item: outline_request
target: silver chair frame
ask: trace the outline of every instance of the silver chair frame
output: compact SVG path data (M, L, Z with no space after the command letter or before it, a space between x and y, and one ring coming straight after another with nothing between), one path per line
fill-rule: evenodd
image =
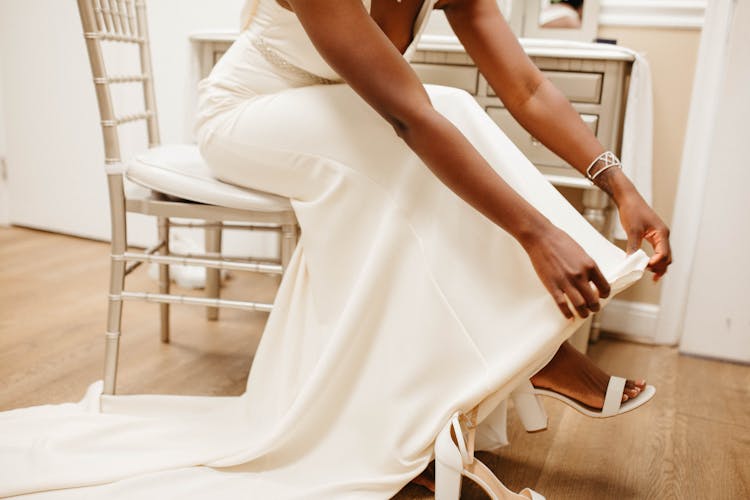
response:
M77 0L95 86L101 120L112 226L111 263L104 371L104 394L115 394L123 302L127 300L159 303L161 340L168 343L170 332L170 303L206 306L208 319L217 319L219 307L270 312L272 303L219 299L220 270L235 270L282 275L297 244L299 232L296 217L292 209L277 212L251 211L172 198L156 191L142 198L126 198L124 190L125 165L121 157L118 126L138 120L146 121L149 147L157 147L160 142L145 4L145 0ZM281 233L278 262L264 262L251 259L229 259L221 254L222 229L273 231ZM102 47L103 42L135 44L139 50L141 73L134 75L111 76L107 74ZM206 267L206 298L170 294L169 264L177 264ZM142 252L128 251L126 217L127 212L156 216L158 225L158 243ZM185 226L204 228L206 236L206 255L178 255L170 252L169 243L170 227ZM142 84L145 112L116 117L110 85ZM159 293L125 291L125 277L143 263L156 263L159 269ZM170 221L174 218L201 219L202 223L180 224Z

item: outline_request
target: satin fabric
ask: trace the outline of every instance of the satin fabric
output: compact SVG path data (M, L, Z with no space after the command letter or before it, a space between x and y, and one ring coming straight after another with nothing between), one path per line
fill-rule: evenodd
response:
M303 233L284 276L249 375L246 392L240 397L101 396L101 383L94 383L80 403L13 410L0 414L0 496L33 493L26 498L181 499L185 498L380 499L392 496L423 469L432 457L435 437L455 411L479 408L479 446L489 449L505 444L505 400L512 389L544 365L582 320L565 320L542 285L519 244L443 185L395 133L393 129L346 84L316 85L273 64L257 50L252 38L263 34L250 26L202 83L196 131L202 153L218 179L290 197ZM597 233L540 174L465 91L426 84L432 104L464 134L506 182L557 225L569 233L594 258L617 292L640 278L648 258L641 252L628 256Z

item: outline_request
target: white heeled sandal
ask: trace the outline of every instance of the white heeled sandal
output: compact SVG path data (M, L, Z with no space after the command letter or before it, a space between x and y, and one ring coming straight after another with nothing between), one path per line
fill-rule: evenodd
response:
M603 408L599 410L592 409L571 398L551 390L545 389L534 388L534 393L538 395L553 398L564 403L583 414L593 418L606 418L622 414L633 410L641 406L653 398L656 391L655 387L651 385L646 385L637 396L622 403L622 396L626 381L623 377L611 376L607 388Z
M435 443L435 500L456 500L460 499L462 476L466 476L475 482L487 493L491 500L545 500L543 496L527 487L519 493L515 493L510 490L481 462L474 457L474 441L476 426L476 409L467 415L456 412L445 426L438 436Z
M511 394L515 409L526 432L537 432L547 429L548 419L545 411L538 396L550 397L564 403L583 414L593 418L605 418L619 415L634 410L652 399L656 391L655 387L651 385L644 387L638 395L624 402L621 401L626 379L611 375L608 385L602 410L592 409L573 399L557 392L546 389L535 388L530 381L523 383L515 390Z

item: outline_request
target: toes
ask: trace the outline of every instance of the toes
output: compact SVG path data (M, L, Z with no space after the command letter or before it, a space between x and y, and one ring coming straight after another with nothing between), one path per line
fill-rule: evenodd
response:
M640 389L636 388L632 388L634 389L625 389L624 394L625 394L630 398L634 398L640 393Z
M621 403L622 403L626 402L629 398L629 396L625 393L624 392L622 396Z
M639 389L640 391L644 390L646 386L646 382L645 379L634 380L628 379L626 381L626 387L630 388L631 387L635 387Z
M628 380L626 384L623 392L630 398L634 398L641 392L641 388L637 386L634 381Z
M626 382L626 387L635 386L641 390L645 389L646 383L645 379L634 380L628 379Z

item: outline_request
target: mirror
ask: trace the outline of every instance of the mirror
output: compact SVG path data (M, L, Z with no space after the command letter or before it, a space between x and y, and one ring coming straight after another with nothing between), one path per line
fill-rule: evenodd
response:
M538 21L539 28L580 29L582 26L582 13L584 0L541 0L540 13Z
M522 37L527 38L548 38L583 41L589 42L595 39L597 34L599 9L599 0L514 0L514 6L517 11L523 5Z

